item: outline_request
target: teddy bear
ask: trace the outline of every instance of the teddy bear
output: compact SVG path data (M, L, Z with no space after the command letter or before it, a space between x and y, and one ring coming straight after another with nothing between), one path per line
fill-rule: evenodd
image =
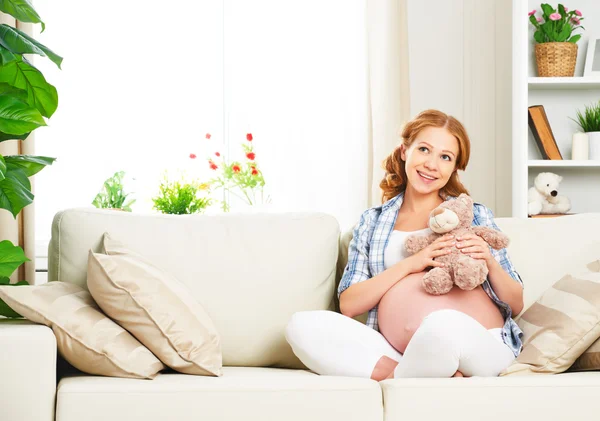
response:
M547 214L556 214L567 213L571 208L570 200L565 196L558 196L558 187L563 177L550 172L542 172L536 176L533 187L528 190L528 215Z
M428 226L434 232L428 235L412 235L406 238L405 247L409 254L414 254L426 247L438 238L448 233L452 233L456 237L469 233L473 233L481 237L493 248L498 250L506 247L510 239L503 233L495 229L483 226L471 226L474 216L472 198L463 192L456 199L446 200L432 211L429 216ZM433 295L440 295L448 293L455 285L464 290L471 290L485 282L488 274L488 267L484 260L473 258L464 254L455 246L451 246L451 253L434 258L436 261L444 263L444 267L435 267L427 272L422 279L422 285L425 291Z

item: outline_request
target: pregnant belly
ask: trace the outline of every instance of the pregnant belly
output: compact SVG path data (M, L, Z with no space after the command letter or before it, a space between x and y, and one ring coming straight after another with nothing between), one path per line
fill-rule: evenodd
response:
M427 272L422 272L407 276L387 291L380 301L378 308L378 320L379 330L389 343L401 353L404 353L405 349L416 330L427 315L434 311L442 309L454 309L470 315L488 329L503 327L504 321L500 311L481 286L469 291L465 291L455 286L448 294L436 296L427 293L421 286L421 278Z

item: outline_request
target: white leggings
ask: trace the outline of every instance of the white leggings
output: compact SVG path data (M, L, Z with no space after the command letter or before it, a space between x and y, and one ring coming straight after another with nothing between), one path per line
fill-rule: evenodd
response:
M454 310L446 309L432 312L425 317L402 354L392 347L382 334L354 319L336 312L325 310L295 312L285 329L286 338L296 356L311 370L320 375L333 375L370 378L379 359L384 355L399 362L394 371L394 378L409 377L452 377L458 369L466 376L496 376L515 359L513 352L502 340L500 328L489 330L467 314Z

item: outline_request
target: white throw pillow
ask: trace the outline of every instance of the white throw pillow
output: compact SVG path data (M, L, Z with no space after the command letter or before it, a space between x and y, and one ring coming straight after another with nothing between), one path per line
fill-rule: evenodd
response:
M0 297L14 310L29 320L48 326L53 330L57 340L59 354L74 367L86 373L116 377L153 379L165 367L152 353L125 330L100 311L90 294L78 285L65 282L56 281L40 285L0 286Z
M130 332L159 358L166 365L177 371L188 374L215 376L222 376L222 355L220 337L211 319L200 303L195 300L185 285L163 270L155 266L146 258L128 249L105 233L102 242L105 254L99 254L89 250L87 286L93 297L106 314Z

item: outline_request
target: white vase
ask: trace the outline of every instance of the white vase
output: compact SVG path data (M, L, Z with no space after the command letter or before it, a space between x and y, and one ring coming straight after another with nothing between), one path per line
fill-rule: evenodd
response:
M596 160L600 161L600 131L594 132L587 132L589 140L589 160Z
M589 137L587 133L578 132L573 134L572 139L572 160L589 160Z

